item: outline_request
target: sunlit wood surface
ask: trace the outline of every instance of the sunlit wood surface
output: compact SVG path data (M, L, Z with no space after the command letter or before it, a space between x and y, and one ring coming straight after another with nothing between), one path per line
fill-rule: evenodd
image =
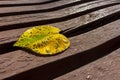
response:
M0 0L0 80L4 79L5 80L54 80L52 79L59 80L119 80L120 78L120 51L120 0ZM38 25L51 25L55 26L59 28L63 31L63 34L67 36L71 42L70 48L63 52L57 55L53 56L37 56L33 54L28 52L12 46L14 43L23 32L29 28ZM112 74L114 77L114 79L111 78Z

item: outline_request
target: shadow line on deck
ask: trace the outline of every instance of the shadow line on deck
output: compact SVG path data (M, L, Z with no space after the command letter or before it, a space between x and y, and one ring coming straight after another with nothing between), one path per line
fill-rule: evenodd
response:
M14 4L0 4L0 8L3 7L12 7L23 6L27 6L40 5L51 3L61 1L59 0L50 0L43 2L31 3L26 3Z
M66 30L61 31L60 33L61 33L67 36L67 37L71 37L79 35L87 32L95 29L103 26L119 19L120 19L120 11L117 12L112 14L99 19L92 22L86 24L78 27L74 27Z
M118 49L119 47L120 49L120 43L119 45L120 40L120 36L118 36L100 45L88 50L78 53L74 54L76 55L69 56L65 58L49 63L38 67L25 72L23 72L19 74L13 76L5 79L3 80L27 80L25 79L34 80L41 80L39 79L48 80L53 80L53 79L65 74L74 70L83 66L100 58L105 56Z
M71 37L82 34L95 29L103 26L107 24L117 20L120 19L120 17L118 17L120 13L120 11L115 13L114 13L105 17L99 19L89 23L82 26L80 26L76 28L74 28L69 30L69 29L66 31L62 31L61 33L68 37ZM12 41L7 43L1 44L0 45L0 55L1 55L5 53L13 51L20 49L18 48L13 47L13 45L15 42L16 41Z
M120 3L111 3L113 4L109 4L97 7L90 9L84 11L69 15L57 18L50 19L37 21L22 23L14 24L2 26L0 26L0 31L2 31L5 30L3 31L8 30L15 29L27 27L39 25L44 25L58 22L61 22L73 19L81 16L95 11L109 7L116 5L119 5Z
M0 13L0 17L10 16L19 15L28 14L39 13L50 12L63 9L69 7L82 4L82 3L91 2L90 0L87 0L83 1L79 1L72 3L59 6L52 8L39 10L28 11L14 12L4 13ZM91 0L93 1L95 0Z

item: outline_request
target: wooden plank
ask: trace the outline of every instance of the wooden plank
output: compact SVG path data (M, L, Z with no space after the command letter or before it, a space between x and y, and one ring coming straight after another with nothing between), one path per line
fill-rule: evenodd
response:
M33 3L38 3L39 2L40 3L49 2L49 0L35 0L34 1L28 0L0 0L0 5L13 4L20 4ZM50 0L50 1L54 1L52 0ZM56 1L57 0L55 0L55 1Z
M120 5L117 3L114 4L114 2L108 1L94 1L88 2L88 0L86 0L86 2L83 1L81 4L67 7L64 8L53 12L37 13L33 14L29 14L15 15L0 17L0 55L0 79L6 79L4 78L19 80L23 80L28 78L26 75L28 74L30 79L31 80L36 80L35 76L36 77L39 77L34 73L34 69L38 68L38 66L43 74L38 76L46 78L44 79L50 78L49 74L50 72L53 74L52 79L64 74L67 73L67 72L65 72L58 74L55 73L58 69L53 70L54 74L50 71L52 67L49 64L53 65L56 61L60 61L60 63L65 59L70 57L71 56L76 55L83 52L103 44L110 41L111 42L110 46L103 47L99 50L104 50L103 48L109 47L107 49L115 47L111 45L117 44L120 40L119 36L120 31L120 27L119 26L120 20L117 20L120 18L119 13L120 15ZM17 48L13 48L12 46L13 44L17 39L24 31L32 26L38 25L42 25L43 24L50 24L59 27L62 31L72 28L66 32L62 33L64 34L70 39L71 43L71 45L69 49L62 53L58 55L47 57L41 56L37 56L33 54L23 50ZM51 4L55 4L56 8L57 7L57 3L61 3L58 6L62 5L62 1L64 2L64 4L69 4L69 3L68 1L64 0L62 0L60 1L43 5L39 5L42 7L46 5L46 6L50 6ZM50 69L47 74L42 71L42 67L44 71L47 68L41 66L46 66ZM20 9L24 11L28 10L30 9L25 9L21 7L23 6L19 6ZM114 48L117 49L119 45ZM33 6L29 6L32 7L37 6L35 5ZM40 8L34 8L37 10ZM0 12L4 11L4 9L0 11ZM71 3L75 3L74 2L70 2L71 5ZM57 68L56 66L52 68ZM25 72L21 74L20 75L21 72ZM13 75L17 75L13 77L12 78ZM72 70L70 69L68 72L70 71ZM53 21L50 20L53 19ZM30 74L27 73L29 73L30 70ZM11 78L7 78L9 77L11 77ZM77 2L79 1L74 1ZM43 22L46 21L45 23ZM94 48L93 51L94 53Z
M90 49L99 45L109 40L118 36L119 36L120 31L120 27L119 26L120 24L119 24L118 24L120 20L117 21L104 26L92 31L88 32L84 34L69 38L71 42L71 44L70 48L61 54L54 56L48 57L36 56L27 52L22 50L18 50L10 52L0 56L2 58L0 58L1 60L0 61L2 65L1 66L0 75L1 73L0 78L3 79L19 73L25 71L42 66L43 65L48 65L46 64L54 61L59 60L60 60L65 58L79 53L86 50ZM20 74L17 78L17 80L22 79L23 77L23 79L27 78L31 80L31 77L35 78L37 74L34 73L30 73L29 77L26 76L22 77L18 77L23 74ZM40 77L44 76L45 79L45 73L44 75L43 75L39 73L40 74L39 77ZM118 45L119 40L119 38L117 43ZM25 74L26 75L29 73ZM47 78L49 77L48 75ZM32 74L36 74L34 75ZM48 67L49 69L49 66Z
M43 13L29 14L25 15L24 13L24 15L20 15L14 16L15 15L8 17L1 17L0 20L2 23L0 23L1 27L3 25L8 25L17 23L21 23L25 22L23 23L28 22L36 21L40 20L38 21L45 20L53 19L56 18L54 19L59 18L57 19L64 17L68 15L70 15L74 14L74 16L77 12L78 13L86 11L86 13L88 9L91 9L95 7L101 6L101 8L100 8L101 10L103 5L109 5L105 7L103 7L103 9L109 7L111 5L111 6L114 5L118 5L115 3L116 4L113 3L112 5L112 2L108 1L104 2L100 2L98 1L96 2L90 2L88 7L88 5L89 4L84 5L86 4L76 6L70 7L66 9L60 10L54 12L50 11L52 12ZM117 7L116 8L116 9L120 7L119 6ZM94 10L91 10L92 13ZM89 10L88 13L90 12ZM87 7L85 7L86 5ZM67 13L66 11L67 9ZM99 11L99 8L98 9ZM24 22L21 22L22 21Z
M37 3L33 5L33 3L28 5L23 5L22 7L20 4L19 6L7 7L7 6L4 7L4 6L0 5L0 10L2 10L2 13L5 13L5 12L7 13L7 12L18 12L19 11L20 12L20 11L32 11L33 10L47 9L47 8L49 9L49 8L53 8L55 9L61 7L61 6L64 6L65 7L65 6L70 6L71 5L72 6L72 5L77 5L82 3L85 3L85 2L91 2L87 0L86 1L77 1L76 3L75 1L71 0L69 2L65 0L61 0L61 1L57 0L56 2L52 2L47 4L41 5ZM8 5L7 3L6 5ZM64 6L64 5L66 5ZM94 1L94 0L93 0ZM5 5L5 4L4 4ZM55 7L55 8L54 7Z
M119 55L120 51L120 48L112 52L108 55L103 58L100 59L95 61L95 62L90 63L86 65L83 67L77 69L73 71L59 77L53 80L91 80L89 79L94 80L101 80L99 79L104 80L114 80L112 79L117 80L119 80L120 78L119 74L120 75L119 71L120 73L120 64L119 66L120 62L120 58L119 60L120 54ZM116 65L117 64L119 65Z
M119 6L116 7L116 6L112 7L111 9L111 7L99 10L99 11L92 12L88 14L81 16L71 20L62 22L63 23L59 23L51 24L57 26L63 30L65 30L74 26L77 26L75 27L79 26L78 27L93 21L94 21L100 18L104 17L113 13L117 13L115 12L119 11ZM6 42L6 39L8 43L8 40L13 41L9 39L11 39L16 40L16 37L17 39L19 35L24 31L29 28L28 26L28 28L24 28L20 29L11 30L0 32L1 36L0 37L0 41L5 41L5 42L3 42L4 44ZM9 32L15 33L10 35L6 35L3 34L7 33L9 34ZM77 21L79 22L75 24L76 21ZM62 26L59 24L63 24ZM111 10L113 12L110 12ZM78 21L81 20L81 22ZM64 24L65 22L67 24ZM108 13L109 11L109 14L106 13ZM91 16L92 14L92 18ZM3 36L1 35L5 35Z

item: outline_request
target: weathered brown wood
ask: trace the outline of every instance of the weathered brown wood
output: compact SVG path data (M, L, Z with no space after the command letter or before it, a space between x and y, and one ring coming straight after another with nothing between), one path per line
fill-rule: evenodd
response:
M119 75L120 69L119 71L120 67L120 61L119 57L120 49L118 49L116 50L110 53L112 54L105 56L105 57L98 60L96 60L96 61L84 66L85 67L79 68L69 73L59 77L53 80L91 80L89 79L94 80L114 80L112 79L117 80L119 80L120 76ZM116 65L117 64L119 65Z
M11 76L17 73L18 73L32 69L36 67L41 67L39 66L46 65L48 63L58 60L65 58L68 56L71 56L79 53L80 55L80 52L90 49L99 45L105 42L106 42L111 39L116 37L116 35L117 37L120 30L119 26L120 24L117 24L120 22L118 21L112 23L97 29L93 31L91 31L87 33L73 37L70 38L71 44L70 48L64 52L58 55L49 57L36 56L32 54L30 54L27 52L22 50L18 50L10 52L0 56L1 62L2 63L1 68L1 76L2 80L3 78ZM34 77L35 75L34 79L35 78L37 74L33 73L32 75L32 72L28 78L27 76L25 77L24 75L23 79L27 77L29 80L31 78L33 74L35 74ZM118 41L115 45L119 43L119 39ZM98 54L102 54L100 53L95 53ZM38 75L41 77L43 76ZM21 76L20 80L22 78ZM87 53L90 54L92 53ZM19 76L18 79L19 80ZM114 26L111 26L112 25ZM74 66L74 63L73 64Z
M58 27L62 29L63 30L68 29L66 28L70 28L74 26L77 27L78 25L78 27L84 24L86 24L90 22L94 21L99 18L105 17L106 16L117 12L118 10L119 12L119 6L117 5L118 6L110 7L103 9L93 12L90 13L76 18L71 20L66 21L62 22L67 24L64 25L64 23L62 26L58 24L60 24L61 23L56 23L52 25L56 25L56 26L59 25L59 26ZM18 29L5 31L1 32L0 33L1 34L0 41L4 41L0 44L7 42L6 41L8 42L13 40L13 41L17 39L15 38L19 38L18 37L21 33L27 29L28 28L21 28L23 29ZM6 33L10 34L8 33L11 32L14 34L2 36L3 35ZM82 21L80 23L76 23L75 25L76 20L80 21L78 20ZM104 14L102 13L101 12L101 11L105 13ZM113 12L110 12L111 10ZM106 13L108 13L109 11L109 14ZM72 24L69 24L70 23Z
M49 6L48 4L40 5L34 5L22 6L8 7L1 7L0 10L2 10L1 14L2 13L6 13L11 12L11 13L14 12L18 12L25 11L23 12L28 11L33 11L43 9L51 8L58 7L59 9L58 5L59 6L72 3L72 2L76 2L74 1L72 1L72 0L68 2L69 1L63 0L61 1L49 3ZM79 2L81 2L80 0ZM57 4L56 5L56 3L57 3Z
M75 21L77 20L75 19L79 19L78 22L79 22L80 19L82 21L79 23L75 23L77 24L76 26L76 28L78 24L79 25L79 26L90 22L95 20L99 18L101 18L105 16L109 15L118 11L119 11L119 7L117 4L116 6L110 7L103 9L97 10L99 11L92 12L88 14L86 14L82 16L78 17L74 19L74 18L71 20L68 19L68 21L63 21L62 24L64 25L60 26L60 25L62 23L58 23L55 25L59 25L58 27L62 29L63 30L68 29L66 28L70 28L75 25L74 22ZM13 17L12 16L13 20L11 20L7 17L6 16L6 20L3 18L1 18L1 22L4 24L7 24L7 21L9 23L10 22L12 24L17 23L17 21L21 23L21 19L23 22L29 21L29 17L29 16L24 18L24 17L19 16L21 17L17 16L20 18L17 19ZM17 31L18 36L17 34L18 37L20 34L18 34L20 31L20 30L23 31L27 29L25 27L24 29L20 29L12 30L5 31L0 33L2 35L5 33L7 33L11 32L16 33ZM0 39L7 38L7 40L10 36L11 38L17 35L14 34L12 36L11 34L8 38L6 34L6 37L4 36L1 36ZM36 16L35 19L36 20L38 20L40 18ZM66 25L65 23L67 22L72 24L70 24ZM33 20L34 17L31 18L30 16L31 19L30 20ZM46 18L44 17L42 18L40 19L42 19ZM5 27L4 25L2 29ZM109 13L109 14L106 13L110 12ZM49 15L48 18L50 17ZM20 20L18 19L21 18ZM102 10L102 14L101 12ZM90 17L91 16L93 17Z
M35 1L27 0L0 0L0 4L4 5L5 4L19 4L32 3L38 3L36 2L42 3L50 1L48 0L33 0ZM52 1L53 0L51 0L51 1Z
M110 53L115 50L119 48L120 48L119 41L120 43L120 26L119 28L120 22L120 6L119 1L113 0L91 0L93 1L87 0L83 1L75 0L62 0L50 2L46 0L36 0L32 1L28 0L23 0L21 1L0 1L0 5L5 5L0 7L0 14L2 14L5 16L0 15L0 69L0 79L2 79L9 78L5 80L23 80L27 79L32 80L38 80L42 79L40 77L44 78L45 80L49 78L51 79L55 78L59 80L59 79L63 79L65 74L70 72L79 67L81 67L77 65L83 65L88 63L76 63L77 58L75 59L70 58L78 55L80 58L85 57L85 59L77 59L79 60L83 60L89 63L99 58ZM71 41L71 45L69 49L60 54L53 56L46 57L42 56L35 55L29 52L22 50L21 49L12 47L13 44L24 31L32 26L41 25L43 24L48 24L53 25L59 27L70 40ZM4 15L4 14L9 13L25 11L35 11L43 9L50 9L53 8L53 12L52 10L47 12L47 10L42 12L20 14ZM16 4L17 6L6 7L4 6L8 4L11 5ZM54 10L54 7L57 7L60 6L62 7L59 9ZM86 57L82 54L88 54L93 54ZM17 4L29 4L31 5L26 5L20 6ZM68 69L62 70L63 68L69 66ZM88 59L87 58L88 57L92 58L92 55L94 60ZM67 58L71 60L74 60L72 61L67 61ZM119 51L118 49L118 52L114 52L118 55ZM37 3L41 3L41 5L37 5ZM68 62L68 64L64 62L64 60ZM71 66L75 64L74 63L74 61L76 66ZM64 30L68 30L65 33ZM98 56L97 58L97 54L100 54ZM63 75L62 77L58 77L62 75ZM105 52L102 54L99 53ZM95 61L95 65L97 62ZM82 56L79 55L80 53ZM101 62L100 64L97 65L101 65ZM48 71L48 73L45 72ZM117 71L116 74L118 74ZM35 4L33 5L30 4ZM63 5L68 5L66 6ZM37 70L38 72L35 71Z
M102 8L99 7L98 10L100 9L103 9L109 7L113 5L117 5L115 2L115 4L109 1L110 2L105 1L107 2L99 2L99 5L94 2L89 3L89 5L87 4L85 9L84 6L85 8L85 4L83 5L74 6L69 8L67 8L68 11L66 13L66 9L65 9L61 10L58 10L54 12L50 11L52 12L40 13L32 14L16 15L15 17L15 15L7 17L2 17L0 18L1 24L0 22L1 27L3 25L8 25L18 23L29 22L36 21L47 20L51 19L49 20L60 18L60 19L64 17L65 16L66 16L70 17L68 15L72 16L71 15L75 16L75 15L80 13L78 12L82 12L82 15L86 13L83 12L85 12L89 13L94 11L96 10L91 10L87 12L87 10L98 6L102 6L100 7ZM103 7L103 6L107 4L109 6ZM119 7L118 5L117 8L114 9L119 9ZM63 15L64 13L64 16ZM22 21L24 22L21 22ZM4 23L5 22L7 23Z

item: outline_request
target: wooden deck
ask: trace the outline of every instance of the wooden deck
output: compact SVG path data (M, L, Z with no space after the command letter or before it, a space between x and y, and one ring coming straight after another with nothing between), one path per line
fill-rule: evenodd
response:
M120 78L120 41L120 0L0 0L0 80L51 80L55 79L56 80L119 80ZM18 48L13 47L13 44L24 31L29 28L38 25L52 25L57 27L61 29L64 33L71 41L71 45L69 49L58 55L45 57L46 56L37 56L33 54Z

